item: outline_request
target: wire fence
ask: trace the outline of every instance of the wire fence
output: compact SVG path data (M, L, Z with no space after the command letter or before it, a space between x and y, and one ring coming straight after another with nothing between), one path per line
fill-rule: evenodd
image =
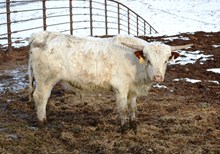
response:
M114 0L66 0L62 1L58 0L21 0L23 1L15 0L7 0L4 2L0 2L0 47L4 47L7 48L7 51L11 51L14 46L21 46L27 44L27 39L33 32L45 30L50 31L57 31L73 35L100 36L107 35L124 34L128 34L136 36L144 36L148 34L157 33L157 31L144 19L132 10L123 4Z

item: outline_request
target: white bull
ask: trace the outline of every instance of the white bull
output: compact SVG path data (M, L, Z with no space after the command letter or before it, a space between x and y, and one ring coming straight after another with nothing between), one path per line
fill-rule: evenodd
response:
M30 91L29 96L30 100L34 99L37 113L37 117L40 124L44 124L46 121L46 105L52 89L56 83L60 81L73 88L78 89L90 89L94 90L99 87L106 89L111 89L115 91L118 111L120 115L122 129L124 129L129 116L130 127L136 130L136 122L135 118L136 110L136 98L140 95L146 94L148 90L153 82L163 82L168 60L177 58L179 55L175 50L183 49L192 45L178 46L174 47L158 43L149 43L136 37L118 35L114 37L110 38L75 37L68 35L44 31L33 35L30 39L29 64L29 87ZM34 78L36 82L36 87L33 91L33 82Z

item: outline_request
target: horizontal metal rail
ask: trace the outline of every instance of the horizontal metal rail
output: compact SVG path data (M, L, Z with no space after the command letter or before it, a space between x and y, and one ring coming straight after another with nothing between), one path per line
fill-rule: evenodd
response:
M93 35L97 36L106 35L114 35L122 33L125 33L136 36L142 36L154 33L158 33L147 21L125 5L117 1L113 0L65 0L60 3L62 1L56 0L7 0L4 2L0 2L0 15L2 16L0 19L0 47L4 47L8 49L7 51L12 51L13 46L15 46L21 42L25 42L26 38L35 32L40 30L38 29L51 31L55 29L55 31L64 32L68 32L72 35L80 35L81 33L86 31L87 35ZM49 4L54 2L59 3L58 7L53 7ZM30 4L31 6L29 9L27 5L27 7L23 4Z

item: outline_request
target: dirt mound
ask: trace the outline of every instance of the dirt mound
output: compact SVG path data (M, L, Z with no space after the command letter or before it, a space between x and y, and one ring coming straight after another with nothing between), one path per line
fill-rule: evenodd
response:
M197 59L195 63L183 65L169 65L166 75L165 81L160 89L156 84L150 91L149 96L138 98L138 131L136 135L132 131L125 134L118 133L119 123L120 125L115 103L115 99L112 93L92 94L85 97L81 100L78 96L63 91L59 84L53 89L47 108L48 123L46 127L40 129L36 125L36 116L34 104L28 102L28 91L27 87L28 79L27 69L28 55L27 48L14 49L11 53L0 53L0 149L0 153L127 153L216 153L220 153L220 79L220 75L211 71L207 71L207 69L220 67L220 32L214 33L197 32L193 34L187 33L173 36L153 37L142 37L148 41L160 41L170 45L180 45L193 42L194 46L188 50L194 52L199 51L206 55L213 55L208 59L201 58ZM190 83L187 79L196 79L197 83Z

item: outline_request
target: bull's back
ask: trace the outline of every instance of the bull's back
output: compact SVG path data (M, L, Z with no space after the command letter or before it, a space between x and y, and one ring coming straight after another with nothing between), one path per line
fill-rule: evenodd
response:
M99 39L78 37L74 37L69 35L60 34L56 33L43 32L38 35L36 35L32 38L30 47L30 56L33 67L33 69L38 76L47 76L50 78L56 77L62 80L74 83L87 85L106 86L110 81L112 77L113 70L114 59L105 46L109 41L103 42Z

